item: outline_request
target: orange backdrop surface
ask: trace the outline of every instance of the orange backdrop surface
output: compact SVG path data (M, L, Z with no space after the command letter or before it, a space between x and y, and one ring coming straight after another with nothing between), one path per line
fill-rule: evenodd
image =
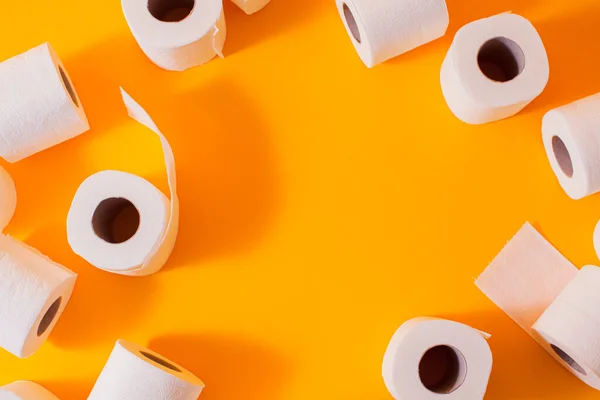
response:
M91 132L15 164L3 164L16 181L19 199L17 212L7 231L80 274L73 298L49 340L34 357L22 360L0 350L0 384L22 379L39 381L65 400L85 399L117 339L124 338L149 347L189 368L208 384L201 400L390 399L381 379L381 361L389 339L401 323L414 316L428 315L455 319L493 334L490 343L496 357L487 399L593 399L599 396L560 366L474 287L473 280L527 219L578 266L598 262L592 246L592 231L600 215L600 195L572 202L560 188L548 164L541 141L541 118L547 110L600 91L600 3L596 0L447 0L452 22L446 37L370 70L360 62L340 20L333 0L275 0L260 13L248 17L227 1L228 35L224 58L179 74L161 70L145 57L130 34L118 1L33 0L26 2L3 2L0 58L7 58L49 40L65 63L91 122ZM181 204L181 228L176 248L167 266L155 276L140 278L121 277L97 270L72 253L66 238L66 217L74 192L86 176L103 169L120 169L144 176L163 190L167 189L159 141L127 117L117 89L121 84L148 110L171 142L176 156ZM551 63L551 80L545 92L517 117L484 126L468 126L455 118L445 104L439 84L439 68L457 28L470 21L508 10L520 13L534 22L545 42Z

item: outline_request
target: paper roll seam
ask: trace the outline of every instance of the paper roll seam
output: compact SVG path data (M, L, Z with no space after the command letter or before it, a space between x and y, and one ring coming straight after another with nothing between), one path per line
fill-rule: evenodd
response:
M449 399L483 399L491 373L493 360L492 352L486 339L489 335L460 323L434 318L422 317L407 321L398 329L390 341L383 360L382 372L385 384L388 390L396 400L412 400L416 398L423 400L436 399L442 395Z
M188 15L180 20L161 20L152 14L148 6L148 0L121 0L123 12L131 31L139 46L149 59L161 68L172 71L183 71L206 63L216 56L223 57L223 48L226 38L226 25L222 2L218 0L195 0L194 4ZM169 4L175 7L178 3Z
M134 276L146 276L157 272L164 266L171 254L177 238L179 223L179 200L177 194L175 163L174 155L168 141L145 110L121 88L123 100L130 117L151 130L159 139L162 147L169 189L169 198L148 181L138 176L120 171L102 171L93 175L85 180L78 189L71 206L67 220L67 232L69 243L74 252L96 267L112 273Z
M549 79L549 64L546 50L539 34L531 22L518 14L504 13L466 24L458 30L442 64L440 78L442 89L447 105L456 117L469 124L482 124L500 120L517 114L542 93Z
M449 24L449 16L445 0L336 0L338 11L347 32L359 56L366 66L370 68L444 36Z
M550 354L563 366L588 385L600 391L600 267L587 266L579 270L571 263L529 224L525 224L503 249L475 282L484 294L527 332Z
M13 163L75 137L89 129L89 124L80 100L65 67L49 43L45 43L0 63L0 85L3 89L0 101L0 156L9 162Z

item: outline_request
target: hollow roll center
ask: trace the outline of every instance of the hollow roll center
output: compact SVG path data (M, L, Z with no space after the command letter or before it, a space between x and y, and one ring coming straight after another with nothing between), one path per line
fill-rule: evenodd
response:
M61 66L58 66L61 79L71 99L76 106L79 107L79 102L77 96L71 83L64 70Z
M92 218L92 226L96 235L107 242L116 244L125 242L135 235L139 227L140 221L139 211L130 201L124 198L110 198L104 200L97 206Z
M441 345L432 348L425 352L420 361L419 366L419 376L422 383L429 391L439 394L449 394L460 388L466 378L467 364L463 354L457 349L451 346Z
M480 49L478 55L478 64L480 69L485 76L490 79L497 82L507 82L514 79L522 73L525 67L525 56L520 46L515 42L505 37L496 37L485 42Z
M157 19L164 22L179 22L186 18L192 11L195 5L195 0L148 0L148 9L152 16Z
M150 360L164 367L177 372L181 373L182 371L178 367L167 361L153 354L149 353L145 351L140 351L140 354Z
M575 371L585 376L587 374L581 365L580 365L570 356L563 350L557 346L551 343L551 347L556 354Z
M359 28L355 18L352 12L345 2L344 4L343 2L343 11L344 17L352 35L357 42L361 44L361 37Z
M42 336L48 329L56 317L61 305L62 301L62 297L59 297L48 309L42 318L38 327L37 334L38 336Z
M570 178L573 176L574 171L571 157L569 152L565 144L561 138L557 136L552 137L552 147L554 155L557 161L559 166L565 175Z

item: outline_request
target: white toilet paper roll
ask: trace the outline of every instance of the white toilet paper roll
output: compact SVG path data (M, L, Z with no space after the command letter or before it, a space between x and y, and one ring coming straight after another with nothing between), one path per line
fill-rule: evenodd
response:
M144 52L155 64L167 70L180 71L206 63L218 55L223 58L222 51L226 36L226 27L221 0L122 0L122 6L125 16L133 35Z
M34 249L15 239L4 235L0 235L0 346L13 354L22 358L30 356L36 352L50 334L71 296L77 276L73 272L54 262Z
M551 166L560 184L568 195L574 199L580 199L600 191L600 143L600 125L598 124L600 112L600 93L550 111L543 117L542 134L545 149Z
M0 156L10 162L15 162L74 137L88 130L89 125L80 101L61 61L48 43L46 43L0 63L0 86L2 90L0 94Z
M383 375L386 386L396 400L415 400L438 399L443 395L446 399L475 400L484 398L492 368L493 358L487 341L488 335L460 323L434 318L416 318L403 324L394 335L385 354L383 364Z
M2 232L9 223L15 213L17 202L17 195L15 185L13 180L9 174L4 168L0 167L0 232Z
M204 387L204 383L190 372L173 362L150 350L120 339L115 346L88 399L89 400L197 400Z
M18 381L13 383L0 387L0 400L60 400L50 392L41 386L35 383L26 381Z
M506 118L515 115L542 93L549 79L549 64L545 48L537 31L527 19L515 14L505 13L470 23L462 27L457 33L443 63L441 71L441 83L443 94L450 109L462 121L472 124L482 124Z
M449 16L445 0L336 0L339 12L353 44L362 60L369 68L441 37L445 34L449 24Z
M121 89L124 101L130 116L156 133L162 145L170 190L170 200L157 188L141 177L120 171L103 171L93 175L84 181L77 191L68 214L67 225L68 240L74 252L98 268L115 273L134 276L143 276L155 273L165 264L173 249L177 236L179 221L179 202L176 192L176 177L174 156L168 141L161 133L145 110Z
M563 366L591 387L600 390L600 268L592 266L585 267L579 271L530 225L526 224L506 246L476 281L476 285L498 306L526 331Z
M235 4L247 14L250 15L255 13L259 11L265 7L269 4L271 0L232 0L234 4Z

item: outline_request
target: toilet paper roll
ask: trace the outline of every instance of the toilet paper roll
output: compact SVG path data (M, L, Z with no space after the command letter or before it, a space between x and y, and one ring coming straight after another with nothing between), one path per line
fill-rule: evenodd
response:
M234 4L235 4L247 14L250 15L255 13L259 11L265 7L269 4L271 0L232 0Z
M394 335L385 354L383 364L383 377L388 390L396 400L417 400L438 399L443 395L446 399L475 400L484 398L492 368L493 360L491 350L486 340L489 336L470 327L453 321L431 318L416 318L403 324Z
M95 400L197 400L205 385L202 381L191 373L175 363L150 350L120 339L115 346L88 399Z
M26 381L19 381L0 387L0 400L59 400L56 396L41 386L35 383Z
M585 267L579 271L530 225L526 224L506 246L476 281L476 285L501 309L536 340L549 353L562 365L581 380L593 388L600 390L600 268L592 266Z
M179 221L179 202L176 192L176 177L174 155L167 140L158 129L146 111L121 88L124 102L131 117L150 129L159 137L163 150L170 191L170 200L157 188L141 177L121 171L103 171L93 175L84 181L75 194L67 219L67 234L70 245L74 252L98 268L114 273L133 276L143 276L155 273L165 264L173 249L177 236Z
M89 126L84 110L67 73L60 60L49 44L46 43L0 63L0 86L2 90L0 94L0 157L10 162L15 162L72 138L88 130Z
M481 124L499 120L515 115L542 93L549 79L549 63L544 45L537 31L527 19L515 14L506 13L473 22L462 27L457 33L443 63L441 71L441 83L443 94L450 109L460 120L472 124Z
M134 37L144 52L155 64L167 70L182 71L208 62L217 55L223 58L222 51L226 36L226 27L221 0L122 0L122 6L124 14Z
M362 60L369 68L439 38L444 36L449 24L449 16L445 0L336 0L337 6L343 22L354 46Z
M17 202L17 195L15 185L13 180L9 174L4 168L0 167L0 232L2 232L9 223L15 213Z
M36 250L17 240L8 236L0 235L0 346L18 357L24 358L33 355L44 342L51 332L61 315L71 296L77 276L73 272L54 262Z
M600 191L600 143L600 128L599 124L600 106L600 93L550 111L544 116L542 126L542 135L545 149L552 168L561 186L572 199L580 199Z

